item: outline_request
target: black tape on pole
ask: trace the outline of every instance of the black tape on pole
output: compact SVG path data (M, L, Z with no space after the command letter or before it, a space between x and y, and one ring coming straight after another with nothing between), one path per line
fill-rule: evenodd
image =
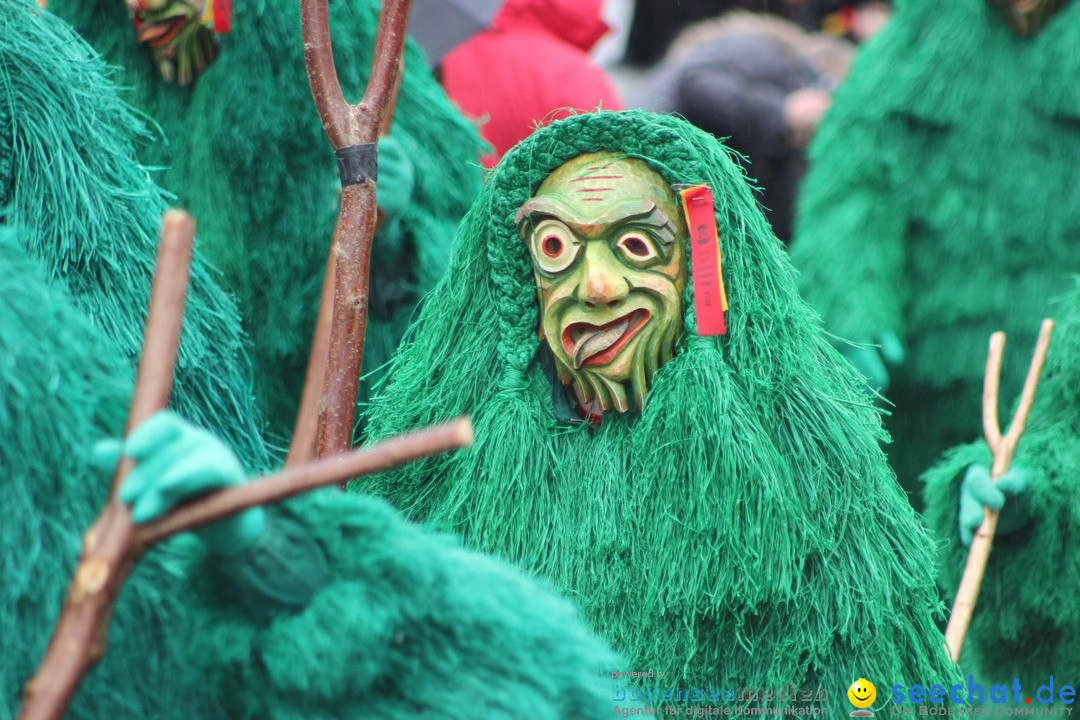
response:
M355 184L359 184L369 180L377 181L377 156L376 143L363 143L342 148L335 151L338 163L339 174L342 187Z

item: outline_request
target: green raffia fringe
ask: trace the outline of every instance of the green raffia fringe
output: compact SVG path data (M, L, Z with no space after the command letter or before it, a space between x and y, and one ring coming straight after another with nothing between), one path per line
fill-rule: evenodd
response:
M827 330L853 340L892 328L907 348L907 362L895 371L888 397L896 404L895 418L886 423L896 442L890 454L904 483L912 482L943 450L980 432L979 397L989 334L1004 329L1009 337L1002 394L1011 400L1019 390L1047 299L1069 290L1069 273L1080 270L1080 203L1072 201L1080 181L1080 88L1080 2L1068 2L1034 38L1017 38L987 0L904 0L887 27L862 50L810 147L810 169L803 186L792 253L803 295L823 316Z
M106 657L87 677L65 717L81 720L111 718L199 719L353 717L470 717L478 713L506 717L576 718L609 716L608 684L596 670L612 668L613 656L583 625L575 608L503 564L465 551L448 541L406 524L381 502L330 491L289 504L331 556L336 580L302 612L259 625L240 613L226 581L193 562L192 544L179 539L147 554L124 587L113 618ZM90 49L65 26L28 0L0 3L0 193L8 209L0 221L0 473L5 482L0 497L0 622L4 656L0 666L0 717L16 717L22 688L43 656L81 546L81 536L107 498L109 478L88 462L91 442L122 433L132 384L162 198L131 153L132 133L142 125L119 100ZM245 391L236 314L197 259L184 334L176 398L179 410L232 439L252 468L265 461Z
M1054 315L1058 320L1047 362L1029 422L1019 444L1013 465L1030 469L1034 475L1022 498L1033 523L1016 533L996 538L964 649L963 666L979 671L987 681L1002 682L1007 678L1019 678L1023 688L1047 683L1049 677L1080 677L1080 552L1077 545L1080 514L1076 502L1080 469L1080 284L1057 305ZM926 521L947 544L941 552L939 578L943 594L952 599L959 584L968 551L958 538L957 519L960 485L967 466L977 462L988 467L993 463L985 442L981 441L955 448L925 476ZM1002 430L1006 429L1013 409L1002 397Z
M252 340L258 398L276 436L287 437L293 428L321 292L323 273L336 221L340 187L335 160L314 107L304 67L298 2L235 1L232 33L222 37L222 53L189 90L164 83L135 39L122 2L111 0L52 0L49 7L70 21L111 62L122 66L124 83L132 86L133 102L160 124L168 144L155 140L146 161L171 168L160 180L196 216L209 258L223 270L238 299ZM415 163L417 186L403 221L404 237L398 242L380 236L373 246L371 291L364 373L382 367L403 334L419 296L431 289L445 270L453 233L480 188L481 170L477 161L482 143L474 127L453 107L435 82L418 47L407 44L406 69L391 130ZM367 80L379 6L374 0L336 0L329 7L337 70L347 99L358 102ZM361 398L367 398L367 381L361 387Z
M144 125L118 97L95 53L60 21L42 12L28 19L27 2L6 3L1 22L0 109L0 168L7 168L7 176L0 178L2 221L22 227L21 237L30 254L41 259L51 279L65 286L89 320L114 342L120 357L131 366L137 361L165 201L146 170L134 159L133 144ZM248 468L259 469L268 463L257 414L252 410L251 379L236 307L218 285L218 279L197 254L193 266L172 404L184 416L216 432L238 452Z
M107 499L110 476L89 466L90 445L99 438L122 434L134 375L125 357L51 277L41 260L30 258L10 227L0 225L0 472L4 486L0 496L0 542L4 555L0 567L0 625L3 629L3 660L0 664L0 717L15 718L24 688L43 657L80 551L82 535ZM178 569L171 549L150 553L130 578L117 604L106 658L88 675L65 718L92 720L131 717L177 720L208 716L202 680L183 659L188 637L179 631L185 601L177 584ZM32 22L22 2L0 4L0 27L15 17ZM4 33L1 49L22 33Z
M780 688L786 683L828 689L831 713L851 710L841 691L859 677L890 683L948 681L955 677L933 618L939 610L933 580L934 550L879 451L880 419L796 292L794 272L760 212L743 175L720 142L680 120L638 112L582 114L538 131L502 160L461 227L448 274L427 299L368 418L371 435L382 437L468 413L476 427L477 444L470 451L432 458L354 484L351 489L380 493L412 517L453 529L472 547L497 553L559 586L580 603L590 621L637 670L666 669L671 686ZM550 171L578 154L603 150L644 158L671 183L710 183L715 194L730 311L726 338L698 338L690 288L686 296L685 337L678 355L660 370L642 413L609 416L598 429L559 425L553 411L550 384L538 365L536 293L525 246L517 237L513 215Z
M0 495L0 547L0 625L3 629L4 660L0 664L0 717L14 717L22 687L42 657L63 600L84 532L107 498L110 478L88 466L89 447L95 440L122 433L131 390L164 200L132 153L134 135L143 125L119 99L92 50L61 22L28 0L0 3L0 247L0 473L5 489ZM107 658L89 676L67 718L138 717L173 718L210 717L196 678L179 659L186 639L181 632L184 599L175 588L180 565L169 547L150 554L134 573L119 601ZM179 412L221 434L254 469L267 462L251 401L247 361L242 349L238 315L202 261L195 259L173 402Z

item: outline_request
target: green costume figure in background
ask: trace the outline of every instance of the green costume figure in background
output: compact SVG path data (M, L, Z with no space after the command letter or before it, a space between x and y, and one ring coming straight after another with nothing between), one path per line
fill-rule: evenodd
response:
M144 164L168 168L157 178L198 220L205 253L226 275L227 284L237 295L251 343L256 377L255 392L275 439L289 438L296 417L339 201L340 183L334 157L315 109L304 68L299 3L235 0L230 34L220 35L220 55L190 87L164 82L148 50L139 44L122 0L50 0L49 9L71 22L109 62L123 67L119 84L133 89L126 98L161 125L165 139L139 151ZM373 248L364 373L377 369L387 360L411 318L416 301L445 271L450 243L458 223L479 190L481 140L473 127L447 100L418 48L408 43L406 67L389 138L381 140L378 201L387 217ZM379 4L373 0L336 0L329 5L337 69L346 98L360 99L369 72Z
M880 419L796 292L794 274L738 167L718 140L676 118L629 112L580 115L539 130L502 159L458 235L450 270L427 301L368 417L373 436L385 436L467 412L476 426L478 443L469 453L427 460L351 485L384 496L410 516L453 529L475 548L492 551L555 583L580 603L590 621L638 671L664 670L668 688L827 688L830 712L850 711L842 691L859 677L890 678L889 682L949 681L955 676L934 621L933 547L894 480L878 447ZM729 306L726 337L699 337L685 224L672 187L686 183L712 186Z
M915 493L915 479L947 448L978 434L981 424L980 398L987 340L994 331L1006 330L1009 342L1002 379L1002 398L1018 394L1048 298L1065 292L1080 263L1080 166L1071 159L1080 155L1080 2L1022 2L1010 0L903 0L886 28L864 47L810 147L810 170L804 181L791 255L801 273L800 292L823 316L828 331L864 346L844 351L896 407L885 424L894 438L890 458L904 486ZM1032 5L1023 36L1013 30L1002 11L1017 12Z
M984 502L1003 510L961 660L989 683L1016 677L1031 694L1053 675L1059 687L1080 676L1080 558L1075 550L1080 518L1076 503L1077 479L1080 475L1080 289L1078 285L1056 308L1057 325L1035 403L1009 473L998 480L998 489L979 487L993 461L983 440L956 448L925 475L925 518L940 537L950 541L941 554L940 579L942 591L952 598L959 584L972 534L982 520ZM958 525L957 503L963 502Z
M154 549L140 562L119 597L104 660L87 676L66 717L175 719L320 718L608 717L612 708L607 683L596 670L612 666L611 654L583 625L575 608L504 564L461 549L455 542L406 523L381 500L350 497L332 489L212 525L201 533L202 544L181 537ZM27 0L0 2L0 193L8 209L0 220L0 513L0 636L0 717L15 717L24 685L42 658L69 583L84 533L105 501L120 444L105 445L96 469L90 460L89 443L121 432L127 414L163 198L131 151L139 121L117 95L92 50L71 29ZM254 424L235 310L195 257L173 406L211 426L248 457L242 465L228 448L166 412L141 425L122 448L140 462L120 493L140 521L203 490L240 482L265 459Z
M4 5L0 76L0 222L20 227L19 238L30 255L40 260L51 282L66 288L79 308L115 347L117 358L129 366L137 359L165 199L145 168L134 161L134 146L146 136L146 124L119 99L100 62L89 62L94 53L61 22L25 18L29 4L21 1ZM179 412L220 435L252 469L267 467L269 457L260 432L262 424L252 406L250 365L243 348L240 320L234 303L222 289L200 255L194 261L182 342L180 348L173 405Z

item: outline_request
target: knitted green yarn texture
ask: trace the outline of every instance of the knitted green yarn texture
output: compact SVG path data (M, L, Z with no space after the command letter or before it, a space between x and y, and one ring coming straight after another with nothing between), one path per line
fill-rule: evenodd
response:
M459 231L449 272L426 302L368 416L370 432L378 438L468 413L476 427L477 444L467 452L427 460L351 485L386 497L412 517L453 529L472 547L497 553L561 587L580 603L590 621L638 671L663 670L671 688L741 687L778 689L787 684L827 689L830 712L849 711L843 692L859 676L894 683L949 681L955 676L933 619L938 607L933 582L933 548L878 450L881 420L862 394L858 379L826 341L814 315L796 292L794 272L760 212L743 175L719 141L678 119L633 112L578 115L535 132L498 164ZM553 386L541 368L536 292L526 249L514 223L515 212L552 170L579 154L604 151L642 158L671 184L707 182L714 192L730 311L726 337L698 337L691 287L685 294L685 335L675 357L658 371L641 412L605 415L600 427L560 424L553 407Z
M988 337L1000 329L1009 335L1001 396L1008 402L1018 393L1048 299L1069 289L1069 274L1080 268L1080 204L1071 201L1080 185L1080 169L1072 159L1080 152L1080 91L1074 79L1080 75L1080 3L1069 1L1036 37L1019 38L987 0L904 0L885 29L863 48L810 147L810 170L804 181L792 251L803 295L823 316L827 330L855 341L891 328L908 349L906 363L895 369L887 396L897 407L886 425L895 438L890 454L902 482L912 485L944 449L979 433L981 385Z
M1058 321L1032 413L1020 442L1012 466L1028 468L1033 474L1022 500L1032 523L1021 530L995 539L964 650L963 665L979 672L989 682L1003 682L1005 678L1019 678L1023 687L1035 688L1051 677L1080 677L1080 558L1074 542L1080 524L1075 499L1080 467L1077 439L1080 434L1080 285L1071 293L1046 311ZM967 553L958 536L957 513L961 481L968 465L978 462L989 468L993 462L985 442L979 441L956 448L925 475L926 521L947 544L941 552L939 580L943 593L952 598L960 581ZM1007 423L1014 408L1002 402L1002 423Z
M234 582L208 568L190 575L192 595L209 601L196 609L192 654L211 686L223 689L221 701L229 718L357 718L446 720L479 717L601 720L611 716L610 673L615 658L586 626L573 605L505 563L464 549L454 540L408 523L383 501L325 489L289 502L283 511L308 527L328 558L336 579L301 610L264 624L236 605Z
M276 438L288 438L295 420L321 292L324 269L336 221L340 190L336 161L315 110L304 67L298 2L235 1L231 34L221 36L221 54L190 89L164 83L136 39L122 4L107 0L54 0L49 7L70 22L112 62L122 66L122 83L133 87L131 100L159 124L165 139L153 138L143 161L170 168L159 179L200 222L200 239L210 259L221 268L238 300L252 344L258 398ZM479 159L482 143L474 127L452 106L430 73L423 55L410 41L405 56L406 68L391 131L415 165L416 185L398 237L382 233L374 244L364 369L367 374L382 366L402 336L420 296L431 288L445 270L453 233L481 186ZM336 65L346 99L360 100L369 71L378 11L376 0L348 0L329 4ZM361 399L366 398L369 380L361 386Z

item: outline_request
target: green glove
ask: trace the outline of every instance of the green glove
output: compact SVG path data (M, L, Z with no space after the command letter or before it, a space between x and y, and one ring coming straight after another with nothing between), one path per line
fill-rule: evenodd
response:
M378 176L376 188L378 206L384 213L383 228L388 229L398 223L410 204L415 184L415 172L414 165L399 141L392 136L383 136L378 141Z
M102 468L114 468L122 453L137 462L119 490L120 500L131 505L133 522L142 523L160 517L182 502L214 490L244 483L245 473L237 458L227 446L208 432L191 424L168 410L156 414L134 430L123 444L115 440L102 441L94 447L94 464ZM212 551L229 556L243 553L259 536L265 527L265 512L260 506L201 528L195 532Z
M896 365L902 363L904 358L904 350L896 333L891 330L887 330L874 337L865 337L840 347L840 352L861 374L872 391L883 392L888 388L890 380L887 365Z
M958 521L960 537L965 546L969 546L984 517L983 505L1001 512L996 531L996 535L1007 535L1029 524L1030 517L1026 510L1024 497L1016 498L1028 484L1031 474L1025 467L1013 466L994 483L989 469L980 464L972 464L967 470L961 486ZM1009 507L1005 508L1006 500L1010 497Z

